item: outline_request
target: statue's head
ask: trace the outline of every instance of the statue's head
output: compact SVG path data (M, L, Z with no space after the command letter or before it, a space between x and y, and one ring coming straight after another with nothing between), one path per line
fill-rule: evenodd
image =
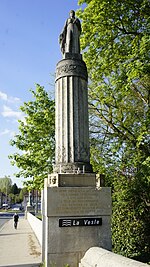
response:
M70 14L70 17L75 17L75 11L73 10L71 10L69 14Z

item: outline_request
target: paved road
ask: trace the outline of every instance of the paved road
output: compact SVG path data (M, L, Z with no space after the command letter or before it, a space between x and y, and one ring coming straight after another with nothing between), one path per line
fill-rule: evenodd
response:
M42 260L41 257L41 247L30 226L27 220L23 218L19 218L18 228L16 231L13 227L13 220L12 218L6 222L0 229L0 266L3 267L9 266L18 267L32 267L39 266Z
M4 223L6 223L9 219L4 218L0 217L0 229L2 227Z
M15 212L0 212L0 218L4 218L4 217L8 218L12 218L14 216ZM19 217L20 217L24 216L24 212L18 212Z

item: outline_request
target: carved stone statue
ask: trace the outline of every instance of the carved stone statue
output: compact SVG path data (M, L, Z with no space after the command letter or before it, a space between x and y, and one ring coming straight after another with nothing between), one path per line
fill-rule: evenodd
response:
M66 21L62 32L59 37L59 41L62 53L73 53L80 54L80 41L79 39L81 31L81 25L79 19L75 17L75 11L73 10L71 10L69 14L70 14L70 16Z

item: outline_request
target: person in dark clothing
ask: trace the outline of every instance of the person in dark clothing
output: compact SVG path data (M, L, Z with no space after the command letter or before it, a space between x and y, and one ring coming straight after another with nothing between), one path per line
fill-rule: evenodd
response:
M19 221L19 215L16 213L15 212L13 219L14 217L14 228L17 229L18 219Z

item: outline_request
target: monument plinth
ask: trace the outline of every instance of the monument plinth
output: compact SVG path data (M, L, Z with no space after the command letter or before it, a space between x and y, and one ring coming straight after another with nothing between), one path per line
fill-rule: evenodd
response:
M63 267L67 264L71 267L77 267L86 250L94 246L99 246L111 250L111 228L110 224L111 208L111 192L110 188L104 187L96 187L96 175L93 171L90 162L89 131L88 104L88 93L87 89L88 77L86 65L82 59L80 52L79 36L81 31L80 21L75 16L75 11L70 11L70 17L66 22L63 31L60 36L60 44L63 55L63 59L59 61L56 68L55 93L56 114L55 117L55 137L56 141L55 158L55 163L53 169L53 173L49 175L45 182L43 198L44 205L43 210L43 237L43 258L47 267Z

